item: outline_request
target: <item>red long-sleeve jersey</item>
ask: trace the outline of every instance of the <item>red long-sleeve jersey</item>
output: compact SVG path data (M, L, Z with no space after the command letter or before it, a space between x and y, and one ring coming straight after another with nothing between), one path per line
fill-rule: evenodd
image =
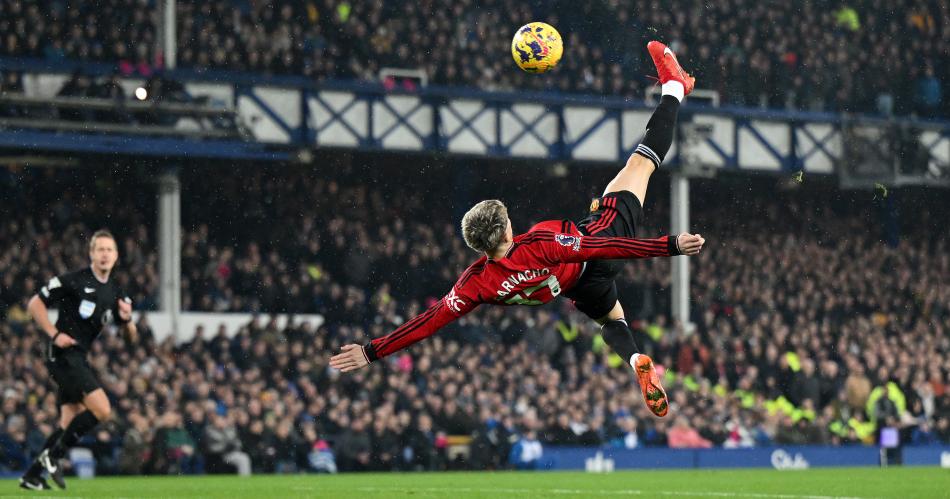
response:
M512 246L503 258L493 260L483 256L464 271L450 291L443 298L421 314L403 324L396 330L365 345L364 350L369 361L387 356L431 335L450 322L468 313L483 303L498 305L539 305L550 302L563 291L571 289L580 279L586 261L601 259L632 259L678 255L674 235L651 239L585 236L581 234L572 221L552 220L537 224L526 233L514 237Z

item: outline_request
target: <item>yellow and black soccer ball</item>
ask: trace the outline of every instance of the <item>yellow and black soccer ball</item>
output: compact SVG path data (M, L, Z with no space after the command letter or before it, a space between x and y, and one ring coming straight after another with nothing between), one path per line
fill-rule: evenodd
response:
M555 67L561 59L563 52L563 42L561 36L553 26L542 22L532 22L518 29L512 41L512 55L517 65L523 70L530 73L543 73Z

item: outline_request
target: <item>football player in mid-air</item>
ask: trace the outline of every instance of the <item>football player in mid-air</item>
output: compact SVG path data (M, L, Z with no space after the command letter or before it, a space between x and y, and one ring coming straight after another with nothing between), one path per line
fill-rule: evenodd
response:
M429 336L448 323L473 310L478 304L515 305L541 305L561 294L572 300L576 307L601 325L603 338L613 350L630 363L637 375L646 404L655 415L663 417L668 412L668 400L651 359L639 352L619 301L615 279L626 259L698 254L705 241L701 235L688 233L651 239L635 238L650 177L662 162L671 145L678 111L682 99L693 90L695 79L683 70L672 51L661 42L651 41L647 47L656 67L662 88L661 101L648 123L644 138L599 199L595 199L588 216L576 224L569 220L552 220L539 223L523 234L514 236L505 205L496 200L481 201L468 211L462 221L463 236L468 246L484 255L463 273L448 294L426 311L385 336L374 339L365 345L351 344L343 346L342 353L331 357L331 366L345 372L361 368L378 359L387 356Z

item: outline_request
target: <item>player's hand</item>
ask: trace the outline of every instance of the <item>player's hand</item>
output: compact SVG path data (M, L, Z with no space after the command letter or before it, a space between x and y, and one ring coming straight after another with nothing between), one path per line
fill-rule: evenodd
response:
M63 333L59 333L54 340L54 344L58 347L62 349L69 348L77 344L76 340L67 334Z
M361 368L369 364L369 361L365 354L362 346L357 344L348 344L340 348L343 352L330 358L330 366L345 372L353 371Z
M681 253L684 255L692 256L698 254L702 248L703 244L705 243L705 239L699 234L681 233L677 238L677 245Z
M124 321L130 321L132 316L132 307L131 302L123 299L118 299L118 314L120 318Z

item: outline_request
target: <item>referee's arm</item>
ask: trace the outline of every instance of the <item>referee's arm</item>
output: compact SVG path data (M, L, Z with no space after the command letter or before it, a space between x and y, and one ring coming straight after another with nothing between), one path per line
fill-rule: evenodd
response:
M28 311L38 325L54 342L59 348L67 348L76 344L76 341L70 336L66 334L59 334L59 332L49 319L48 314L48 307L38 294L35 294L28 303Z
M117 314L119 321L128 341L133 344L138 342L137 326L132 319L132 310L131 299L127 297L117 300Z

